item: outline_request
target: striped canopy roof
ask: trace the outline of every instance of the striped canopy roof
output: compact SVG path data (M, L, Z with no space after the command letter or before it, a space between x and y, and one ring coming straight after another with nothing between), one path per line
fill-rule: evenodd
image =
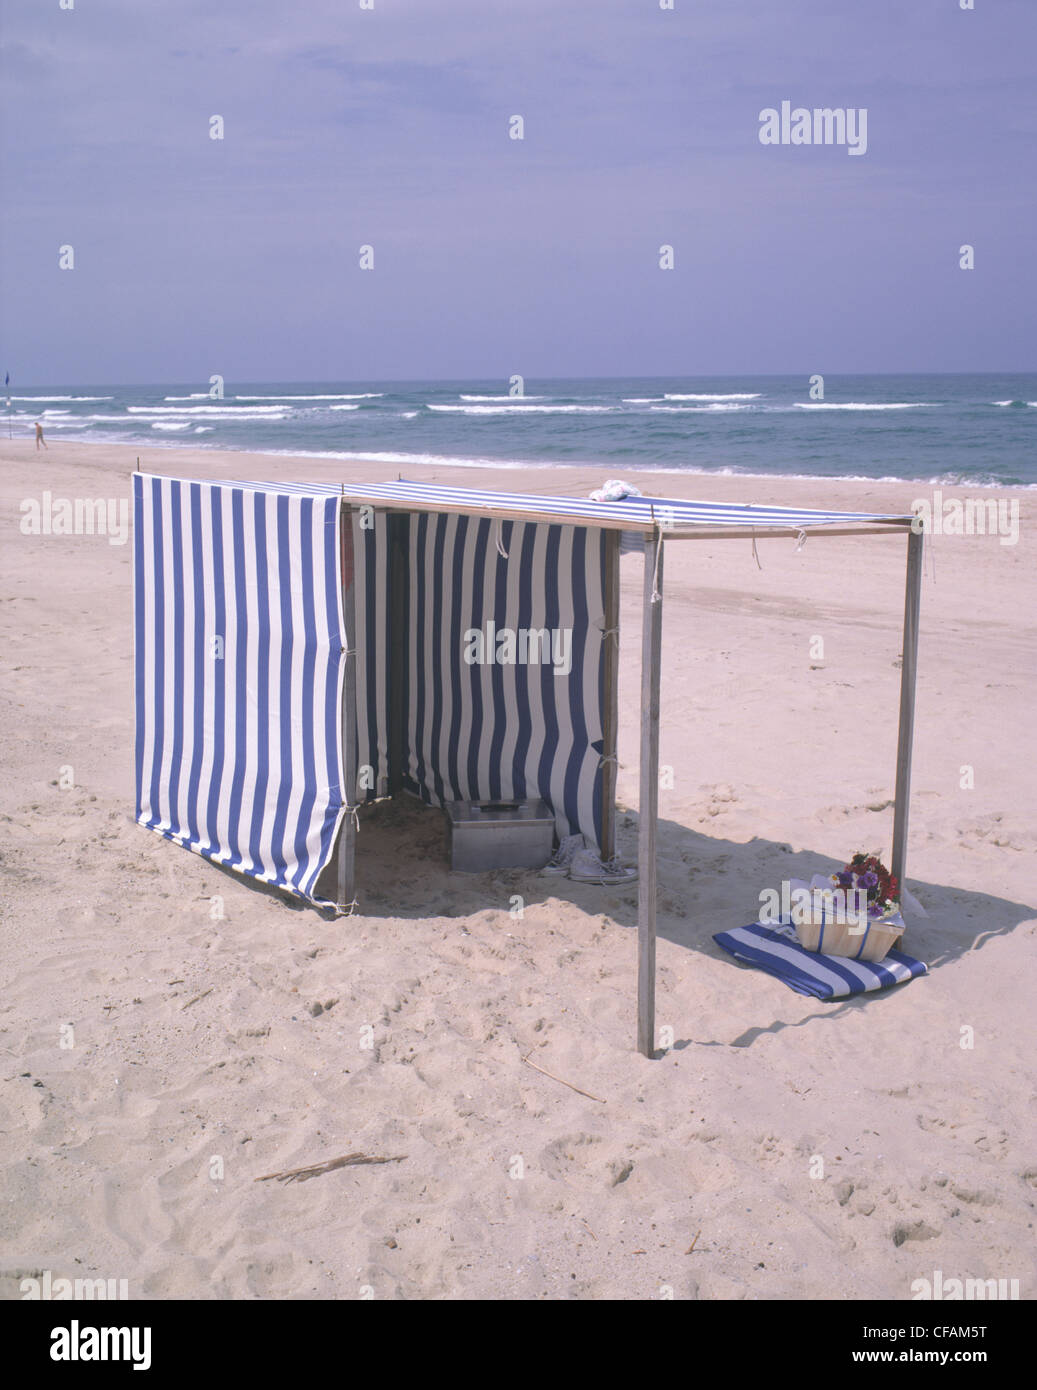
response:
M509 493L401 480L385 483L310 484L245 481L235 485L267 491L316 496L339 495L353 503L371 502L376 505L419 511L449 512L509 518L555 520L572 524L652 532L658 525L667 535L692 534L697 527L730 528L741 533L750 530L797 532L819 527L868 527L872 529L900 528L910 524L913 516L696 501L668 498L628 497L618 501L596 502L586 498Z

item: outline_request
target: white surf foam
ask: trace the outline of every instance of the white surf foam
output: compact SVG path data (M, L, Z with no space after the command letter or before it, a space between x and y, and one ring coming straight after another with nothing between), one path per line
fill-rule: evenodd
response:
M707 405L690 406L676 406L654 405L650 407L653 412L674 413L703 413L752 410L752 406L730 402L713 402Z
M330 400L341 401L380 398L386 393L352 393L348 394L279 395L235 395L231 399L247 401L319 401Z
M427 403L427 408L432 411L460 413L470 415L524 414L529 415L536 413L602 413L617 410L615 406L569 405L463 405L433 404Z
M227 406L193 406L180 408L169 406L143 407L129 406L126 412L131 415L203 415L242 419L286 419L285 407L269 406L241 407Z
M151 423L151 428L155 430L170 431L183 431L191 428L190 422L183 421L179 422L173 422L157 421Z
M421 466L447 466L461 468L487 468L507 470L556 469L559 465L552 462L475 457L468 458L409 452L391 452L281 449L263 450L267 453L295 457L329 458Z
M665 393L664 400L687 401L734 401L759 399L762 393L693 393L687 394Z
M848 410L853 411L892 410L922 408L932 408L929 403L874 403L794 402L795 408L813 410Z
M352 411L359 410L359 406L352 404L335 404L327 408L334 411Z
M95 397L58 395L56 396L11 396L10 399L21 401L46 402L68 401L73 402L95 402L113 400L112 396Z
M518 397L510 395L473 395L463 393L458 396L460 400L468 402L508 402L531 401L541 401L549 398L541 396L524 396Z
M113 423L125 425L134 425L139 423L130 417L125 415L115 415L89 414L89 415L78 417L77 422L81 422L85 424L96 423Z

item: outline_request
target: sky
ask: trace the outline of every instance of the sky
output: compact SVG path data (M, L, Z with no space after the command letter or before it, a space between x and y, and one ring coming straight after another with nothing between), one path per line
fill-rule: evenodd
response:
M1037 273L1037 0L829 0L605 0L0 0L0 370L33 385L207 381L214 372L241 382L788 373L1033 371ZM867 111L867 151L854 156L844 144L761 144L761 110L791 106ZM974 247L974 269L961 269L961 246ZM660 247L673 247L673 269L660 269ZM361 269L362 246L373 247L373 269Z

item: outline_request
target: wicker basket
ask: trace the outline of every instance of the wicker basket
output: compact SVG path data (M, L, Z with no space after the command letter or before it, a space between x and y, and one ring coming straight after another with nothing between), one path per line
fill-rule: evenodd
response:
M906 928L898 906L877 919L870 919L864 929L849 922L836 920L832 912L821 908L808 914L798 913L802 921L793 920L799 944L805 949L816 953L860 960L875 963L880 962L898 943ZM832 888L831 879L816 874L809 885L811 889ZM793 879L794 886L806 888L806 884Z
M889 950L896 946L905 929L904 924L894 918L869 921L863 932L844 922L813 920L795 924L797 939L804 949L821 954L851 958L874 963L883 960Z

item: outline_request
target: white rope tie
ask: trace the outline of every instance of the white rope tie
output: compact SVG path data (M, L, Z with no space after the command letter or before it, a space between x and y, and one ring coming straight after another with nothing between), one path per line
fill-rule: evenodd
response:
M358 899L354 898L350 903L339 906L339 915L344 915L350 918L354 913L359 905Z
M510 558L504 547L502 536L502 521L498 518L496 534L496 547L500 556L506 559Z
M808 538L808 534L806 530L801 528L797 528L796 533L796 543L793 554L798 554L804 547ZM757 548L757 538L753 529L752 538L752 554L760 571L763 568L759 556Z
M609 638L611 638L618 643L619 635L619 627L614 627L612 628L607 628L602 630L602 640L604 641Z
M615 753L601 755L598 766L600 770L610 763L615 764L618 768L618 755Z
M661 560L663 544L661 534L661 530L657 524L655 561L653 569L653 587L651 597L651 603L654 604L661 602L662 596L658 586L659 572Z

